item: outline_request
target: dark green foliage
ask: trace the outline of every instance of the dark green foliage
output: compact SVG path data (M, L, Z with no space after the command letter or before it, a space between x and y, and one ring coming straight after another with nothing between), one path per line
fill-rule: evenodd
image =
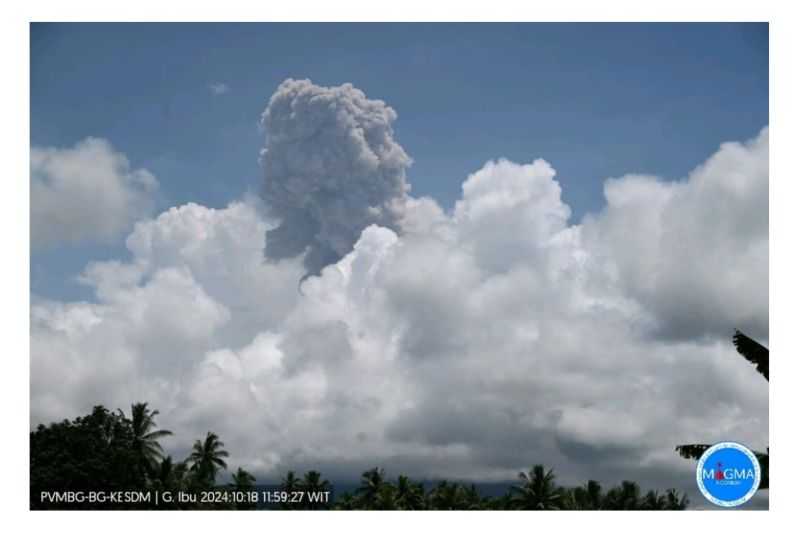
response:
M748 361L756 366L756 370L769 381L769 350L764 346L745 335L737 329L733 338L733 342L738 352Z
M384 470L377 467L363 473L361 479L361 486L356 489L356 495L361 503L362 509L381 509L379 502L381 490L385 483L384 479L385 475Z
M232 476L232 482L227 486L234 491L246 492L254 490L256 479L253 475L244 469L240 467L236 471ZM256 507L254 502L247 501L243 502L236 502L234 505L237 510L242 510L255 509Z
M195 475L195 483L198 489L203 488L210 488L214 486L218 469L227 469L227 464L224 460L229 454L224 448L224 444L214 432L208 432L204 440L197 440L194 444L188 460L190 464L190 471Z
M44 508L39 496L42 491L101 491L124 490L143 486L146 481L143 472L133 466L139 463L131 421L120 414L113 413L101 406L96 406L90 415L45 426L41 424L30 436L30 503L32 509ZM72 503L59 505L47 505L51 507L88 508L89 505Z
M156 410L151 412L146 403L138 403L131 406L131 416L130 420L133 433L133 449L136 456L136 468L142 476L152 475L162 459L163 450L158 440L163 437L172 435L172 431L164 430L156 430L157 425L154 419L160 413ZM120 416L124 417L123 412L119 411Z
M256 477L239 467L226 486L218 486L215 482L220 471L227 469L225 445L214 432L208 432L204 439L196 441L188 458L180 462L164 455L158 439L171 435L170 431L158 430L154 419L158 411L150 411L146 403L132 405L130 419L122 411L112 412L99 405L87 416L39 427L30 434L31 509L255 509L259 504L250 497L211 502L174 500L144 503L56 503L40 501L41 491L135 491L144 493L199 494L205 492L233 495L265 495L267 490L256 486ZM584 486L569 488L557 486L555 474L541 465L535 465L527 472L520 473L518 484L499 497L483 497L475 486L442 480L426 491L423 484L400 474L395 482L387 481L384 469L377 467L362 473L360 486L352 493L343 493L333 500L334 486L319 472L311 469L300 479L291 470L284 477L278 490L270 493L304 494L304 498L293 502L272 502L268 508L319 510L518 510L685 509L688 504L686 496L671 490L664 494L652 491L642 496L637 483L626 481L604 493L598 482L590 481ZM328 497L312 499L308 495L326 493Z
M332 489L330 482L322 477L320 473L312 470L306 473L299 485L299 490L307 495L311 494L330 493ZM327 509L329 505L327 500L323 499L312 501L306 496L300 503L299 507L303 509L314 510Z
M339 510L519 510L682 510L688 507L689 501L686 496L672 489L663 494L657 491L648 491L643 497L639 486L635 482L625 481L605 492L598 482L591 480L585 485L573 488L558 486L552 470L547 470L541 465L536 465L528 471L519 474L520 483L498 497L482 497L475 486L445 481L438 482L426 493L422 484L412 482L405 476L400 476L396 483L387 482L382 469L375 468L363 473L361 485L354 494L344 493L337 498L331 508Z
M171 456L163 457L162 448L158 440L173 433L166 430L158 430L155 420L158 410L151 411L145 402L131 405L130 419L122 411L112 412L102 406L96 406L89 415L48 425L40 425L30 435L30 509L143 509L150 508L167 509L232 508L227 504L217 503L202 505L198 503L159 502L157 507L153 499L153 491L187 492L214 488L215 477L220 468L228 467L222 459L228 455L214 433L209 433L203 442L197 441L189 460L175 463ZM93 492L108 494L120 491L151 495L148 503L117 501L79 501L57 502L43 500L42 493ZM256 479L241 469L234 477L234 483L242 484L248 482L252 487Z
M523 472L519 473L520 485L512 487L516 508L528 510L556 510L562 508L564 496L563 492L555 485L555 476L551 470L545 471L543 465L536 465L527 473Z

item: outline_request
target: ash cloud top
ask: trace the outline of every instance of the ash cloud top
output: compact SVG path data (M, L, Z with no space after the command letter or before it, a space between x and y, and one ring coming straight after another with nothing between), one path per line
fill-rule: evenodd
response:
M304 262L307 273L316 275L325 266L337 261L350 251L364 229L373 224L397 230L404 213L409 188L404 175L412 160L395 140L392 125L397 116L394 110L382 101L368 99L364 93L350 84L333 87L318 86L307 80L288 79L277 88L262 116L261 123L266 132L266 144L260 157L265 176L263 198L273 216L280 219L280 224L267 232L265 254L269 259L278 260L305 253Z

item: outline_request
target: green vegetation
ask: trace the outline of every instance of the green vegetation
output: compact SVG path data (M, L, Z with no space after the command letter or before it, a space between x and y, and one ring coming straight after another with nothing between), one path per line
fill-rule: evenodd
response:
M672 490L666 492L650 491L643 496L638 485L630 480L605 492L597 481L589 481L586 485L570 488L557 486L552 470L547 470L541 465L536 465L528 472L519 473L519 484L510 487L506 493L497 497L481 496L475 486L445 481L440 481L427 491L422 483L410 481L406 476L399 476L394 483L385 480L383 470L376 468L362 474L361 485L352 493L346 493L338 497L331 508L338 510L366 509L371 510L682 510L687 508L689 501L687 497Z
M157 429L157 410L151 411L146 403L132 405L130 417L97 405L89 415L40 427L30 433L30 504L32 509L245 509L266 508L305 510L331 509L338 510L613 510L678 510L687 508L688 498L672 490L662 494L653 490L643 495L636 482L626 481L606 491L595 481L573 488L558 486L554 472L539 465L519 474L519 482L497 497L482 496L475 486L440 480L429 488L401 474L395 481L388 480L383 469L374 468L363 473L358 487L352 492L336 494L333 486L320 472L312 470L299 477L290 470L277 488L258 487L254 475L241 468L232 473L230 483L223 485L217 483L221 473L228 469L226 446L214 432L208 432L204 438L196 440L187 459L177 462L165 455L159 440L172 435L170 431ZM41 495L56 492L134 492L138 494L172 493L172 500L128 501L53 501ZM179 501L178 493L196 496ZM324 498L309 498L310 494L327 494ZM202 499L203 494L215 497Z

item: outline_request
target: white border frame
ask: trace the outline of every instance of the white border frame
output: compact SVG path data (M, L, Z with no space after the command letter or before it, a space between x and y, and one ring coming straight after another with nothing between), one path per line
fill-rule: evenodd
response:
M488 2L408 0L398 3L379 3L353 0L262 3L242 0L180 2L159 0L114 3L97 0L30 0L24 3L5 2L0 20L0 50L6 76L0 85L5 179L0 182L0 230L6 249L5 261L0 264L0 292L4 297L0 310L6 332L1 392L6 415L3 448L7 458L5 482L0 485L0 502L6 523L12 528L17 519L25 519L26 531L92 531L139 532L148 527L220 531L233 525L257 530L302 527L351 532L363 528L399 531L418 526L453 528L484 533L504 526L563 528L565 518L570 529L602 527L672 533L678 528L691 530L706 526L733 531L782 530L789 513L798 513L792 477L793 447L800 437L793 406L800 405L800 389L792 381L799 373L796 308L800 297L800 254L796 231L799 225L800 169L795 147L800 123L800 69L794 51L800 48L800 27L794 6L779 0L744 1L740 0L674 0L666 2L568 0L523 3L506 0ZM770 348L773 353L773 376L770 382L770 441L772 469L769 512L723 513L613 513L526 513L424 512L274 513L267 517L262 513L129 512L124 514L97 512L28 512L29 344L29 266L29 188L26 178L29 168L29 21L112 21L595 21L599 22L678 21L769 21L770 29Z

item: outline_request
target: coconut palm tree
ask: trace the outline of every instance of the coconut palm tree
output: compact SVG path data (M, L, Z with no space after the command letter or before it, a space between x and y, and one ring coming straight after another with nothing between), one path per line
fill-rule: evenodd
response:
M295 474L293 470L287 472L286 476L281 479L280 487L280 491L289 495L300 491L301 481ZM282 509L291 509L295 507L291 501L281 502L279 506Z
M286 475L286 476L282 478L280 486L281 491L289 493L294 492L299 490L300 483L300 479L295 475L294 471L289 470Z
M514 494L514 498L518 508L533 510L555 510L560 508L561 504L562 495L555 483L555 476L551 469L545 472L543 465L535 465L528 473L522 472L519 473L520 485L512 487Z
M603 495L603 489L599 482L593 480L589 480L586 485L585 490L586 488L587 504L589 509L597 510L602 509Z
M733 342L739 354L743 356L748 361L756 366L756 370L769 382L769 349L747 336L737 329L733 337Z
M152 482L152 486L161 491L169 491L173 492L187 490L186 477L187 465L183 462L173 462L172 456L166 456L157 467ZM160 505L164 508L171 509L185 508L187 504L180 504L177 502L170 502L162 501Z
M385 483L380 486L373 509L381 510L398 510L397 491L396 487L390 483Z
M689 504L689 500L686 494L680 494L674 489L669 489L666 494L666 509L671 510L685 510Z
M255 486L256 478L251 473L240 467L232 475L232 479L228 486L232 491L247 493L251 492ZM255 509L256 504L248 498L237 498L237 500L234 504L234 507L239 510Z
M463 488L458 484L445 481L440 481L431 491L428 496L430 508L438 510L457 510L465 508L465 501Z
M356 498L350 492L346 492L336 499L333 508L336 510L354 510L358 509L358 502Z
M322 478L320 472L313 470L306 473L299 485L299 490L310 492L330 491L331 485L329 481Z
M640 508L640 495L641 493L640 488L636 482L626 480L621 482L619 500L621 509L626 510L635 510Z
M244 469L240 467L232 475L232 481L228 486L232 488L243 491L250 490L254 487L256 479L253 475Z
M738 353L744 357L747 361L755 365L756 370L769 382L769 349L736 329L732 340ZM685 444L676 446L676 451L684 458L688 459L699 460L702 455L711 445L707 444ZM753 451L759 463L761 471L761 479L758 490L769 489L769 447L765 452Z
M659 493L658 491L650 490L646 494L643 500L642 505L642 509L647 510L663 510L667 509L667 499L665 495Z
M572 508L576 510L598 510L602 509L603 499L603 493L601 485L596 480L589 480L586 485L582 486L576 487L571 491Z
M366 509L374 509L377 503L381 488L384 485L385 471L381 468L376 467L363 473L361 477L361 484L355 491L360 503L360 507Z
M397 502L397 508L404 510L416 510L423 509L425 505L424 489L422 485L413 482L406 476L400 475L397 480L395 497Z
M318 496L324 493L330 494L331 490L331 485L329 481L323 478L318 471L313 470L306 473L299 485L299 490L303 492L303 499L300 507L304 509L323 509L328 507L327 497Z
M190 470L195 474L197 482L202 486L213 486L219 469L227 469L227 464L224 459L229 456L228 452L224 449L224 444L214 432L208 432L204 440L197 440L194 444L189 459L191 466Z
M131 427L133 434L133 449L138 462L137 467L143 476L152 476L163 458L163 450L157 439L173 434L168 430L157 430L157 425L154 419L159 414L158 410L150 411L146 402L131 404ZM123 412L119 410L120 415L124 416Z
M469 487L463 486L461 491L464 509L469 510L480 510L484 508L487 503L478 491L476 485L472 484Z
M153 483L159 490L169 490L174 488L174 470L175 472L173 461L171 456L168 456L162 460L156 470L156 474Z

